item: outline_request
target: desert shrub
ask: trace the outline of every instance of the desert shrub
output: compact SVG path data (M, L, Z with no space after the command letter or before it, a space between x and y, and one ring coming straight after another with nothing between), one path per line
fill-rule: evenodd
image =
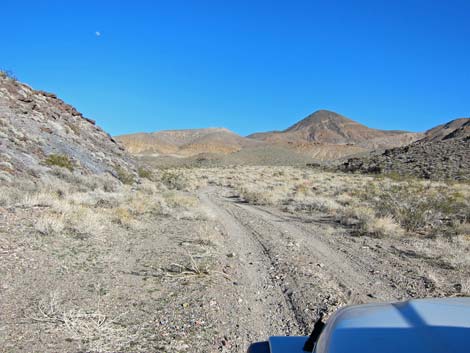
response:
M310 191L310 189L307 183L301 183L303 184L298 184L294 186L294 191L296 194L307 195Z
M350 205L354 203L354 198L348 193L343 193L339 195L336 198L337 203L344 206Z
M375 210L377 217L391 217L403 228L408 232L423 232L430 235L436 235L440 234L449 235L456 234L454 224L463 224L469 219L470 211L470 204L468 200L468 189L459 185L453 186L443 183L427 182L412 180L396 182L386 178L377 182L372 182L351 191L351 195L357 198L359 203L368 205Z
M346 225L352 225L357 226L363 230L367 230L367 224L372 223L375 219L375 214L374 210L368 207L364 206L360 206L358 207L347 207L342 210L338 217L340 222Z
M161 182L165 185L170 189L185 190L188 188L189 183L186 177L180 173L175 172L171 171L165 171L161 176Z
M162 185L151 181L146 180L142 180L142 182L136 186L137 190L145 194L150 195L160 194L163 190Z
M72 206L69 211L65 214L67 228L72 234L91 235L100 235L107 225L102 215L89 207L90 206Z
M113 217L113 221L120 225L125 227L129 227L133 224L135 219L134 217L128 208L124 207L119 207L115 209L114 208Z
M135 181L134 176L130 173L120 166L118 166L115 168L118 179L124 184L129 185L133 184Z
M102 185L101 185L104 192L109 192L109 193L117 191L117 190L119 186L118 182L113 178L103 178Z
M166 203L169 207L176 208L184 208L188 209L195 208L199 203L198 199L196 197L182 193L171 191L172 192L167 192L163 194L164 199Z
M69 171L73 171L73 164L69 157L65 155L55 154L50 154L45 160L45 164L49 166L56 166L68 169Z
M468 240L470 240L470 223L467 221L462 223L456 222L452 225L454 229L456 234L462 236Z
M63 214L47 214L42 216L36 221L34 226L37 231L43 235L52 235L57 234L61 232L65 229L65 220Z
M295 210L300 210L310 212L316 211L325 212L336 212L342 206L334 200L330 198L319 196L309 196L311 197L306 197L298 201L298 203L296 199Z
M369 220L364 226L364 228L368 234L379 237L394 236L400 236L404 234L403 230L397 222L390 216L386 216L384 217L374 218Z
M361 206L353 207L350 206L342 208L337 216L338 220L343 224L355 227L360 235L368 235L377 237L396 236L400 236L404 234L404 230L395 220L392 216L377 217L375 212L371 207Z
M257 187L259 188L240 187L240 195L246 202L257 205L274 205L278 203L278 201L274 194L272 190L268 190L264 189Z
M18 188L8 187L0 187L0 207L2 207L7 206L5 207L11 206L19 202L24 196L24 192Z
M138 173L139 177L147 179L152 180L152 172L149 170L142 167L141 167L139 168L138 169Z
M10 79L14 81L17 81L17 79L13 72L11 70L1 69L0 70L0 78L6 78Z

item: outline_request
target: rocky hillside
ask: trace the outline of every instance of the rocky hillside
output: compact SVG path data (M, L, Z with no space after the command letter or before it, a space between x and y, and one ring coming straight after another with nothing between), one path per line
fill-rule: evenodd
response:
M424 138L407 146L385 150L383 153L376 153L360 158L350 158L339 167L342 171L373 173L396 173L402 175L411 175L428 179L441 179L470 180L470 118L460 118L426 131Z
M446 140L454 138L469 136L470 134L470 118L459 118L461 119L456 119L444 124L435 127L425 132L425 137L420 142L433 142Z
M38 176L56 167L66 168L75 173L86 174L101 174L108 173L117 177L123 173L131 174L135 173L133 162L122 146L108 134L96 125L94 121L85 117L73 107L65 103L54 94L36 90L3 74L0 78L0 171L1 179L8 180L20 175Z
M245 138L225 128L206 128L204 129L170 130L151 133L140 133L118 136L115 138L125 145L128 151L134 154L145 155L164 155L191 156L203 153L213 153L226 154L235 152L247 147L254 147L263 143Z
M422 134L412 133L401 131L389 131L373 129L333 112L325 110L319 110L297 123L283 131L278 131L263 133L256 133L249 136L250 138L277 143L287 143L292 145L296 145L308 143L314 143L333 146L342 145L356 146L365 150L394 147L408 144L422 137Z

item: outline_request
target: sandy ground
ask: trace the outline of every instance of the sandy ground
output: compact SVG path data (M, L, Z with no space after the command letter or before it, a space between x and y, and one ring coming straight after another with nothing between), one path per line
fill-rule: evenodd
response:
M139 222L145 226L137 228L119 228L98 237L47 237L34 235L32 218L42 209L0 209L0 272L2 280L0 290L0 352L244 352L251 342L265 339L270 335L306 335L321 312L330 315L340 305L431 296L448 296L459 295L461 284L469 275L470 269L457 267L437 258L425 258L415 251L418 241L412 238L386 239L352 236L349 229L336 222L329 215L318 212L301 215L283 212L275 208L245 204L232 189L213 186L195 191L207 219L190 219L145 215Z

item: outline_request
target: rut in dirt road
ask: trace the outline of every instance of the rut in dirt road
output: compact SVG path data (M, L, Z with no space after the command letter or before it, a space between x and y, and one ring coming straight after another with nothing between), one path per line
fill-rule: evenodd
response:
M225 189L209 188L200 192L199 196L204 205L214 214L227 233L227 241L235 248L241 259L240 276L246 279L246 292L259 290L259 283L270 282L269 289L265 293L267 300L260 304L253 296L254 308L247 315L251 316L251 330L260 330L269 334L308 334L313 324L321 313L331 313L338 307L346 304L398 299L403 296L400 290L364 271L364 269L349 260L342 252L332 248L320 239L319 234L324 231L320 225L310 224L308 231L288 218L242 202L232 197L226 197L231 193Z
M275 282L276 275L273 271L273 267L266 249L261 246L253 236L227 209L219 206L219 200L205 191L198 195L202 203L213 216L217 218L224 231L225 251L237 257L239 261L234 275L237 281L238 300L243 300L243 305L236 305L236 303L224 302L224 315L238 319L236 336L241 337L242 341L236 344L243 350L252 342L262 340L271 334L284 335L297 335L305 333L307 329L302 321L299 321L281 288Z

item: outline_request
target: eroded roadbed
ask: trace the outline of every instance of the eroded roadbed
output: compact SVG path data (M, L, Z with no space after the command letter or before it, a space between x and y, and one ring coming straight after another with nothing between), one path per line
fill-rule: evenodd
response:
M349 230L334 222L324 214L315 214L308 217L288 214L276 209L250 205L241 201L229 189L209 188L199 192L199 198L220 224L224 235L226 250L237 258L238 264L233 274L241 284L235 288L247 305L235 310L229 302L226 306L227 314L237 316L242 324L236 329L241 331L233 336L243 338L237 345L240 349L251 341L264 339L269 335L284 335L307 334L320 313L328 315L343 305L378 301L401 300L413 297L449 295L444 289L429 285L430 280L422 266L410 267L408 258L404 259L390 251L394 244L382 241L380 246L376 239L354 237L348 234Z

